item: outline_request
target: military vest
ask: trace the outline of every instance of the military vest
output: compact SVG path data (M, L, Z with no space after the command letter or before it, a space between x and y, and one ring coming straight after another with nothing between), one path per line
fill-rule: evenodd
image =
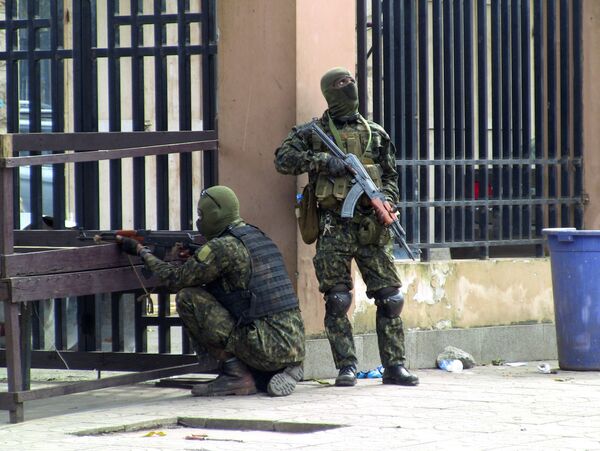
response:
M231 229L227 232L241 241L248 251L250 256L252 269L250 279L247 290L242 290L226 293L221 290L211 291L222 305L237 319L239 324L248 324L255 320L271 314L297 308L299 303L288 275L286 271L282 256L277 247L272 240L256 227L248 225Z
M347 153L351 153L357 156L378 188L382 188L382 167L375 162L379 160L382 146L381 136L375 127L370 127L365 123L360 122L351 128L347 126L339 130L339 136L341 143L337 142L338 146ZM338 210L351 188L352 175L347 175L340 177L333 177L327 174L318 174L315 186L315 194L321 208L333 210ZM311 140L313 152L323 152L330 153L328 149L321 141L316 132L312 132Z

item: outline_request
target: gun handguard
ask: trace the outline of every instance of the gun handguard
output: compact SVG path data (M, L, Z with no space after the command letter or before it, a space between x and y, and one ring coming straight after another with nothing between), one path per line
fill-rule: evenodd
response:
M412 260L415 260L415 255L406 243L406 234L398 218L397 213L387 208L385 204L385 197L381 191L375 184L362 164L355 155L344 153L326 133L314 122L312 122L310 128L315 131L324 144L325 144L335 157L342 159L348 172L353 176L355 184L351 189L342 207L342 217L353 217L355 205L362 194L366 194L377 215L386 227L388 227L395 240L407 253Z

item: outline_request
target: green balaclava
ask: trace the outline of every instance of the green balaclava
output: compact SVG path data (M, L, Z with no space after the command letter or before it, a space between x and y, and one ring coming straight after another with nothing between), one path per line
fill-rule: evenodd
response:
M202 234L209 240L218 236L231 224L241 219L239 213L239 201L233 190L225 186L213 186L202 191L200 199L198 203L198 216L197 225L198 231Z
M342 67L336 67L325 73L321 79L321 90L328 104L329 112L332 118L340 120L345 120L356 117L358 113L358 108L359 104L357 87L355 82L348 84L341 88L335 88L334 83L340 79L346 77L351 76L350 72L346 69Z

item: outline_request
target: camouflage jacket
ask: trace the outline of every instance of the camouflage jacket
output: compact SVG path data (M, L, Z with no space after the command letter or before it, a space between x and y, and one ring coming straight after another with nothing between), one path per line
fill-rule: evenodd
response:
M319 148L313 144L314 136L308 123L294 127L275 153L275 165L278 172L285 174L296 175L308 173L310 182L314 183L320 173L326 172L326 166L329 155L323 145ZM398 175L395 164L395 147L389 136L381 126L371 121L367 121L372 133L372 142L370 154L373 163L381 167L381 188L387 199L395 205L399 200L399 194L397 182ZM366 143L364 137L367 133L366 128L361 122L357 121L343 124L335 123L341 135L355 131L360 134L362 150L365 151ZM320 127L326 132L331 135L328 123L329 121L327 111L320 119L316 119Z
M176 292L185 287L200 286L215 284L227 293L234 291L247 289L252 270L250 255L243 243L232 235L226 235L212 239L195 252L185 263L179 266L163 261L151 254L145 254L144 259L145 266L163 281L171 292ZM246 225L241 222L235 226Z

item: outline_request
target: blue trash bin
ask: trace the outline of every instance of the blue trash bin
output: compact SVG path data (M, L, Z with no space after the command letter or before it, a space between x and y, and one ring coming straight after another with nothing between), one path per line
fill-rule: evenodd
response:
M573 228L552 228L542 230L547 238L550 250L556 332L559 365L562 370L600 370L600 230L577 230Z

